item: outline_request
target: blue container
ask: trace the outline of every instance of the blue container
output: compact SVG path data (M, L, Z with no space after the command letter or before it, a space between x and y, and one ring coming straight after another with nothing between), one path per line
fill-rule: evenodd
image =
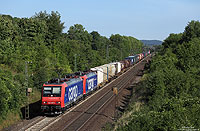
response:
M135 56L129 56L124 59L126 60L130 60L131 64L131 65L135 63L136 61L134 60L136 60Z
M139 55L135 55L135 62L136 64L139 60L139 57L138 59Z

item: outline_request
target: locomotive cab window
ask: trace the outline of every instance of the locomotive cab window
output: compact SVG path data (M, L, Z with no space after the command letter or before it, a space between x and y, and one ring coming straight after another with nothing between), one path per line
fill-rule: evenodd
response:
M51 87L44 87L44 91L43 94L51 94Z
M52 93L55 94L60 94L61 90L60 87L53 87Z
M43 97L60 97L61 95L61 87L55 87L51 86L53 87L44 87L43 93Z

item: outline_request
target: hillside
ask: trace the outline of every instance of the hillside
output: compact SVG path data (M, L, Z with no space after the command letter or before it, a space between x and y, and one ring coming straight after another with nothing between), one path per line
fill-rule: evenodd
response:
M161 45L162 43L162 41L158 40L139 40L145 45L150 45L148 46L157 45Z
M133 96L142 95L138 98L143 98L137 101L133 101L128 107L126 115L121 118L116 125L118 128L115 130L120 131L145 131L150 130L154 131L161 130L198 130L200 126L200 89L199 91L200 83L199 79L200 69L200 57L199 53L200 49L200 21L191 21L185 28L184 33L174 34L170 34L168 38L166 38L162 45L163 46L159 52L158 51L148 65L146 65L145 76L142 81L138 86L135 93L133 91Z
M52 11L49 15L45 11L37 13L30 18L19 18L8 15L0 15L0 88L0 130L21 119L23 119L23 107L26 103L27 99L25 91L25 87L33 88L32 96L35 96L35 91L40 92L43 83L53 78L56 78L73 72L87 70L93 67L114 61L119 61L129 55L130 51L137 53L142 52L142 42L133 37L124 36L118 35L120 34L113 35L108 38L102 36L97 32L93 30L90 34L80 23L70 27L67 33L63 33L64 24L61 20L61 15L57 12ZM15 118L16 115L18 119L10 122L11 118ZM37 100L33 101L34 102L39 101ZM105 48L109 46L109 48Z

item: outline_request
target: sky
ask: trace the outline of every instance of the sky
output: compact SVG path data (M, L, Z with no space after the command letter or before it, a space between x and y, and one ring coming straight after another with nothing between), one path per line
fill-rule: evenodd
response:
M88 32L96 31L103 36L109 37L113 34L117 34L134 37L140 40L163 40L167 38L170 33L180 33L184 31L184 29L191 20L200 20L200 0L2 0L0 6L0 14L10 15L14 17L31 17L37 13L41 11L47 11L50 15L51 11L58 11L61 16L61 21L65 23L64 25L65 27L64 32L67 32L68 29L75 24L82 24Z

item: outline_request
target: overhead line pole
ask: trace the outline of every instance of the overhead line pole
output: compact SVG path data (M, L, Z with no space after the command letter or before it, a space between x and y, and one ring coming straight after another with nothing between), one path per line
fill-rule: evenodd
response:
M25 61L25 89L27 100L25 104L26 104L25 107L25 119L29 119L29 99L27 89L28 91L28 64L27 66L28 63L29 62Z
M74 62L75 66L74 64L74 72L77 72L77 65L76 58L77 54L74 54L75 59Z
M30 118L29 115L29 95L32 91L32 88L28 88L28 81L29 77L28 72L28 64L33 62L25 61L25 89L27 100L25 103L25 119L29 119Z
M109 45L107 43L106 55L107 63L109 60L108 61L109 58L109 48L108 50L109 46L108 48Z

